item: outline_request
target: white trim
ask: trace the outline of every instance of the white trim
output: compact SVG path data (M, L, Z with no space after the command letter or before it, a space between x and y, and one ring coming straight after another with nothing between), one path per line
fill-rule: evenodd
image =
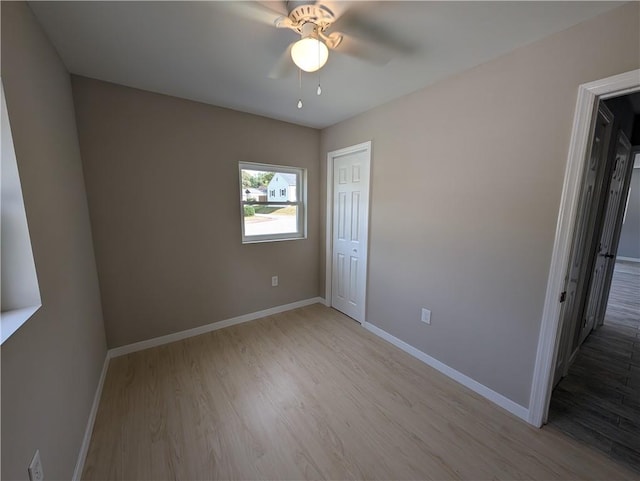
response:
M636 92L640 89L640 68L613 76L580 85L602 99L606 99L620 96Z
M331 308L332 298L332 260L333 252L332 248L333 224L333 165L331 153L327 153L327 160L326 187L325 231L325 305Z
M341 149L332 151L327 153L326 199L325 248L325 303L328 307L332 307L332 285L333 237L333 160L338 157L364 151L368 153L369 161L369 190L370 188L372 179L371 172L371 163L372 141L368 141ZM364 325L366 317L366 286L365 289L365 299L362 300L363 309L362 318L356 320ZM367 245L369 240L369 226L368 228L370 214L371 196L369 195L369 207L366 221L367 241ZM365 277L367 276L368 270L368 244L367 247L367 259L365 259Z
M0 345L2 344L25 323L40 309L41 304L22 308L9 310L0 313Z
M235 325L247 322L264 317L294 309L317 303L324 303L324 299L317 297L299 301L247 314L186 330L142 341L110 349L109 352L110 357L117 357L131 353L181 340Z
M242 244L255 244L260 243L307 239L307 169L302 167L287 166L272 164L239 161L239 180L240 202L240 215L242 239ZM279 203L287 203L297 207L296 220L296 232L279 234L275 233L269 234L264 234L246 235L245 231L244 212L244 206L247 201L243 200L242 170L253 170L267 172L292 174L296 176L297 183L296 188L296 193L297 201L283 201ZM267 201L277 204L277 201Z
M392 344L438 371L457 382L468 388L523 420L528 422L529 416L529 410L522 406L458 371L430 356L372 324L366 321L363 326L369 331Z
M559 296L564 286L582 178L593 116L598 98L608 98L633 92L640 89L640 69L578 86L578 95L559 211L548 279L529 404L529 423L539 427L545 422L552 390L553 374L560 336L560 310Z
M97 413L108 368L111 357L109 351L107 351L93 401L86 427L84 436L72 478L73 481L80 481L89 447Z
M640 263L640 258L628 257L621 256L617 256L616 259L618 261L624 261L629 262Z

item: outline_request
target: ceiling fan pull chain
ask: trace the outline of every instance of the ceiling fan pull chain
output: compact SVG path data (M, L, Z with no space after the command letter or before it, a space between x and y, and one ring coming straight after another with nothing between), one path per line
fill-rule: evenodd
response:
M303 70L299 69L299 99L297 104L297 108L300 109L302 109L303 105L302 98L302 85L301 87L302 79L302 71Z
M317 95L320 96L322 92L321 85L321 81L320 76L321 78L320 69L318 69L318 80ZM321 57L320 48L318 48L318 65L320 65L321 61Z

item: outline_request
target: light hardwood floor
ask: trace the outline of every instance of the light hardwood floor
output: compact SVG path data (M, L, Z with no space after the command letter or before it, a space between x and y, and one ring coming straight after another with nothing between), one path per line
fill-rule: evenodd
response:
M553 428L537 430L360 327L354 321L329 308L317 304L111 360L83 475L84 479L134 480L200 479L638 479L636 475Z

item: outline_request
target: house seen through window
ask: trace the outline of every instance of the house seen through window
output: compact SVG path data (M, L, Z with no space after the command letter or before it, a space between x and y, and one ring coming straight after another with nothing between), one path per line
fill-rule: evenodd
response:
M306 215L305 197L306 169L257 163L239 162L242 223L242 243L247 243L306 238Z

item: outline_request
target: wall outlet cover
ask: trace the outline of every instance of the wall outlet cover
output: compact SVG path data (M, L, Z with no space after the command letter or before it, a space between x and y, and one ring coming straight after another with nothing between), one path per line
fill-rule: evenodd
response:
M272 287L277 287L279 285L279 281L278 276L272 276L271 283Z
M431 311L425 308L422 308L421 315L421 321L427 324L431 324Z

